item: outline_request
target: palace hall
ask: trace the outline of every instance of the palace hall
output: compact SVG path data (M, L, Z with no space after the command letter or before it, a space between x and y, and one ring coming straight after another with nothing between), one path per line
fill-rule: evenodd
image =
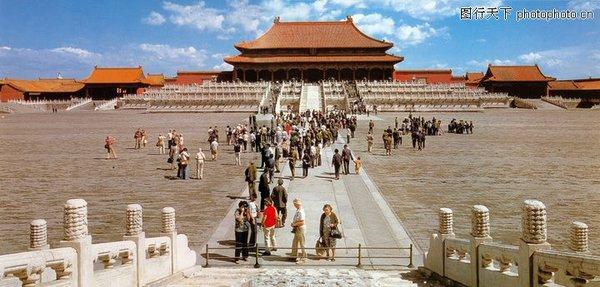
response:
M242 54L225 58L224 61L234 66L232 78L244 81L261 81L302 80L306 82L314 82L325 79L344 80L387 80L393 77L394 65L403 61L403 57L387 54L388 50L393 47L392 43L372 38L359 30L349 15L345 21L315 22L283 22L277 16L272 26L268 31L255 40L237 43L235 46Z

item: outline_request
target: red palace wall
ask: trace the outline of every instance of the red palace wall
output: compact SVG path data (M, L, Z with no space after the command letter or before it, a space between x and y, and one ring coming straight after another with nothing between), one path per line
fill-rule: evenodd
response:
M219 70L214 72L178 72L175 84L180 85L201 84L205 81L210 81L217 78L221 72Z
M464 82L464 77L452 77L452 70L398 70L393 73L393 80L398 81L411 81L414 79L425 79L428 84L439 83L451 83Z
M0 101L2 102L6 102L10 100L19 100L19 99L23 100L24 98L24 94L18 90L9 85L5 84L0 87Z

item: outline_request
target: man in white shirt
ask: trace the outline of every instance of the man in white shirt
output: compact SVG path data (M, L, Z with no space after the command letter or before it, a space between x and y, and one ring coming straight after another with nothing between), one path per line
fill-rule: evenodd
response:
M198 152L196 155L197 168L196 169L196 177L197 179L201 179L203 178L203 174L204 160L206 159L205 155L202 150L202 148L200 148L199 147Z
M217 138L214 138L210 145L211 155L212 155L212 159L214 162L217 158L218 154L218 147L219 145L216 139Z
M305 262L307 256L305 249L305 236L306 232L305 223L305 213L300 199L296 198L293 202L296 209L296 212L293 218L291 225L293 229L294 235L292 246L291 257L296 257L295 261L297 264L301 264ZM301 254L298 254L298 248L302 249L301 250Z

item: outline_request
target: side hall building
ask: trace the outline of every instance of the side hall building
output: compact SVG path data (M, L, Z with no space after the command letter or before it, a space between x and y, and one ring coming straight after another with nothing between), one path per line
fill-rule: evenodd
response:
M345 21L315 22L281 22L278 16L269 30L257 39L251 41L238 43L234 46L242 54L224 58L225 62L233 65L232 80L251 81L277 81L294 79L309 82L314 82L327 79L344 80L387 80L393 77L394 65L402 61L404 57L394 56L386 52L393 47L392 43L372 38L359 30L349 15Z
M547 95L548 83L555 80L555 78L545 76L541 71L537 65L531 66L499 66L489 65L484 77L479 81L479 86L483 87L489 92L503 92L512 97L527 98L540 98Z

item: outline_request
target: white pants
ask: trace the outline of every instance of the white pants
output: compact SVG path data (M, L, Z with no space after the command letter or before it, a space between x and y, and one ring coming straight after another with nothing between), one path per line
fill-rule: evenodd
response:
M197 161L196 177L199 179L202 179L203 177L203 173L204 161Z
M263 227L263 231L266 249L269 252L276 248L275 227L275 226L271 226L273 227Z

